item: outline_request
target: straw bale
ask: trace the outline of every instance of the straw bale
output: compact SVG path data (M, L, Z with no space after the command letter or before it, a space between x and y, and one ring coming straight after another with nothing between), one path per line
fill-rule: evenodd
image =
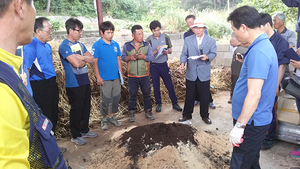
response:
M50 44L52 47L53 58L53 62L57 76L57 81L59 89L59 118L56 130L56 138L70 137L69 116L70 107L67 96L65 86L65 76L64 69L60 60L60 57L58 53L58 48L61 41L51 41ZM92 64L88 64L88 68L91 85L91 111L89 124L92 129L95 125L100 125L100 88L96 82L96 78L93 71ZM184 101L186 88L185 81L185 70L182 75L179 71L179 66L180 62L179 59L174 59L168 62L168 63L176 95L180 101ZM212 74L211 81L211 85L215 86L218 89L224 90L228 90L230 86L230 68L213 68L211 74ZM127 66L126 62L122 62L122 69L124 76L124 85L121 86L121 97L119 105L119 112L117 113L117 117L128 113L128 109L127 111L129 93L128 89ZM162 80L160 82L162 102L165 103L170 103L171 101L169 97L168 92ZM137 112L143 112L144 108L142 92L139 89L137 97L137 104L136 108ZM154 105L155 101L153 91L153 87L151 93L152 102ZM211 91L216 93L216 88ZM86 48L90 49L91 45ZM151 77L150 81L152 85Z

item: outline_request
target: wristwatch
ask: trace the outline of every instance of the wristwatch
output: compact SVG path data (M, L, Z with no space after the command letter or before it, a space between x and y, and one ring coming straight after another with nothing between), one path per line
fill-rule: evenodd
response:
M241 122L237 121L235 125L237 128L245 128L245 124L244 126Z

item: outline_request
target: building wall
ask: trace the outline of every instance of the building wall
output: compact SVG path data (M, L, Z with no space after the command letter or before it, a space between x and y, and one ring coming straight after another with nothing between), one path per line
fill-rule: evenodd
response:
M231 65L232 55L232 51L230 51L230 45L228 44L217 44L217 56L212 62L212 66L219 67L227 66L225 67L227 67ZM179 59L184 42L183 35L183 33L177 33L175 34L168 34L170 37L173 46L172 49L173 53L169 55L169 60L175 59ZM80 41L86 45L91 45L99 39L99 35L98 30L90 30L88 31L84 31L84 32ZM114 36L114 38L113 39L119 43L121 48L122 48L125 42L133 40L131 35L126 35L128 36ZM53 34L53 39L60 40L64 39L67 36L65 31L58 31ZM145 39L152 34L148 33L144 33L144 37Z

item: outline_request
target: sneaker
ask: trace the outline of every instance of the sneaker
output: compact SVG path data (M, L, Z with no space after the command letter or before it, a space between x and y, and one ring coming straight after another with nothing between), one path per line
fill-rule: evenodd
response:
M145 112L145 117L151 120L154 120L155 119L152 113L151 109L147 110Z
M130 122L135 122L136 121L135 116L135 110L130 110L129 112Z
M177 103L173 105L173 109L177 110L178 111L182 111L182 109Z
M112 117L108 117L107 120L107 121L113 125L118 127L122 125L122 123L116 120L115 116L113 115Z
M217 108L216 107L213 102L210 102L209 104L209 108L213 109Z
M261 147L262 150L266 150L271 148L274 142L274 140L266 140L266 138L263 142L263 143Z
M156 107L156 112L161 112L162 106L162 104L157 104Z
M299 158L297 157L300 157L300 148L294 151L291 151L290 154L291 156Z
M82 137L76 137L78 138L73 139L75 138L71 138L71 142L72 142L78 145L85 145L87 143L85 139Z
M102 119L101 117L101 129L103 130L107 130L108 128L108 124L107 117L103 117Z
M198 104L201 102L197 101L194 101L194 106L200 105Z
M82 137L85 138L94 138L98 136L98 134L90 131L86 133L81 133Z

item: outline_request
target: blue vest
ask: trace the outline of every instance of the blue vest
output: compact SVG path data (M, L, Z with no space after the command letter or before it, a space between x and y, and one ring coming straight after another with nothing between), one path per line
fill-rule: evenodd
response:
M30 168L52 168L67 169L64 160L56 142L54 134L52 130L51 130L53 126L50 120L45 117L41 112L41 111L20 79L10 66L0 60L0 82L5 84L9 86L16 94L19 98L25 107L28 113L30 120L30 131L29 140L30 144L28 160L30 164Z

